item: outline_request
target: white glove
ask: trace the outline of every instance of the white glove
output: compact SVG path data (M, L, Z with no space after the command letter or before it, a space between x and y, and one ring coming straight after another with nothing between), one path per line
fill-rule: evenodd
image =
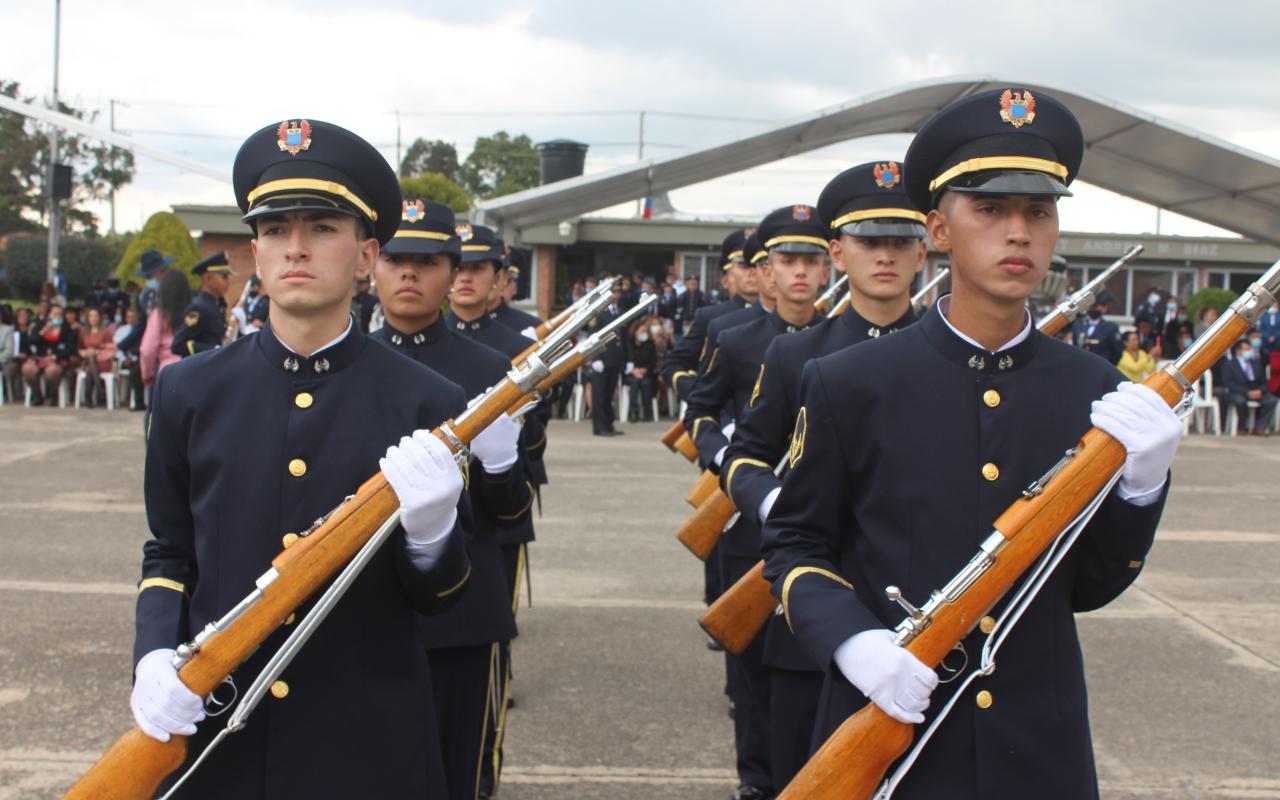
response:
M723 437L731 440L736 429L736 424L731 421L721 429Z
M388 449L386 457L380 460L380 468L400 501L400 518L414 563L422 569L428 569L453 527L457 518L456 506L463 487L462 475L448 447L427 430L418 430L410 437L402 437L399 444Z
M172 662L175 653L174 649L157 649L148 653L139 661L135 671L135 682L130 700L131 710L138 726L147 736L166 743L172 734L193 735L196 731L196 723L205 719L203 701L180 680Z
M716 466L718 467L722 466L723 459L727 451L727 446L724 446L715 454L713 459Z
M472 439L470 446L471 451L480 462L486 472L493 475L508 471L516 462L518 457L518 440L521 430L521 425L519 421L504 413Z
M624 373L630 374L635 368L634 362L627 362L625 368Z
M1148 505L1156 500L1165 482L1183 433L1183 424L1172 410L1156 392L1141 384L1125 383L1092 404L1091 423L1120 442L1126 449L1127 457L1117 489L1120 498L1139 506Z
M849 638L836 649L834 659L842 674L867 697L891 717L905 723L917 724L924 721L923 713L928 707L931 694L938 684L937 675L907 650L894 643L895 633L887 629L866 630Z
M781 487L779 486L770 491L761 502L758 511L759 520L762 524L767 521L768 516L780 493Z
M538 338L535 327L529 326L519 332L527 338L535 342L539 341Z
M591 364L591 368L594 372L598 373L602 373L604 370L604 362L599 359L595 359Z

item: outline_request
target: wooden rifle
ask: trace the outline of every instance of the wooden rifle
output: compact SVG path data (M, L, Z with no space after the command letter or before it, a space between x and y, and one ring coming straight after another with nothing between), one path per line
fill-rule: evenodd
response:
M270 568L255 582L258 587L218 620L207 625L192 641L178 646L175 661L179 678L196 696L207 697L235 671L282 622L361 553L370 540L394 530L400 502L380 471L358 488L355 493L305 531L273 560ZM122 735L65 796L69 800L144 800L153 797L159 784L186 760L187 736L172 735L168 742L157 741L136 728ZM577 352L571 340L572 332L567 326L553 333L531 354L464 412L431 431L458 457L465 458L467 444L503 413L520 413L540 388L551 386L552 366Z
M763 578L763 560L712 603L699 619L702 628L731 654L740 655L762 630L769 617L776 612L778 605L771 592L770 583ZM1119 259L1042 319L1037 327L1046 336L1056 336L1092 305L1095 294L1110 276L1143 250L1142 245L1134 245ZM922 297L946 274L945 270L916 296Z
M1094 427L1055 465L1029 487L994 523L994 529L968 564L918 609L900 598L893 586L885 592L905 608L909 616L896 627L897 642L929 667L936 667L1057 539L1112 484L1127 455L1121 443ZM779 795L779 800L864 800L875 795L889 767L912 745L914 726L894 720L871 702L840 726ZM1172 407L1184 407L1194 395L1193 385L1207 372L1280 296L1280 264L1277 260L1220 318L1172 363L1142 382Z
M724 491L719 488L717 479L715 487L698 506L693 516L686 521L677 532L677 539L700 559L705 561L723 533L736 522L736 510L731 500ZM913 307L927 296L929 292L949 274L949 270L944 268L910 300ZM844 312L848 307L850 294L846 294L839 304L828 312L828 318L832 318ZM775 474L779 474L784 465L780 463L775 469ZM752 607L756 608L762 601L757 597ZM717 630L721 630L721 625L716 623ZM762 619L756 629L764 624ZM742 580L751 576L749 572Z
M607 278L568 307L551 319L538 325L535 329L536 340L514 360L516 364L536 351L541 343L552 333L567 326L575 333L611 303L611 289L614 279Z

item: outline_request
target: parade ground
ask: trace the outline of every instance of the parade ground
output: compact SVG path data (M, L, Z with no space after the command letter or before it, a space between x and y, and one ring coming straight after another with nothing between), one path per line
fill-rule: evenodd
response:
M709 650L695 621L702 608L702 565L674 540L674 532L691 511L682 499L696 477L694 468L657 442L667 423L623 426L625 437L592 438L588 423L554 422L546 461L551 482L545 489L532 552L532 607L522 595L501 797L509 800L670 798L725 800L734 788L732 723L727 714L722 656ZM1275 758L1280 726L1280 529L1275 511L1280 439L1194 436L1184 440L1174 467L1173 487L1154 550L1138 583L1111 607L1077 618L1085 653L1095 751L1104 799L1280 798ZM135 585L147 529L142 494L143 452L141 413L0 407L0 800L58 797L132 722L128 707ZM316 738L341 733L316 729Z

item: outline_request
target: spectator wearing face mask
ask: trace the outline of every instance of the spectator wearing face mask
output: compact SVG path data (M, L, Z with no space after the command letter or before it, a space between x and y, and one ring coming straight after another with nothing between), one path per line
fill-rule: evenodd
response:
M1262 360L1269 363L1271 355L1280 351L1280 301L1277 301L1264 313L1259 321L1258 326L1262 341L1261 348L1263 355Z
M22 366L23 381L31 388L33 405L57 405L58 390L67 368L70 357L78 342L78 334L63 322L63 308L52 304L47 318L31 338L31 355Z
M1186 306L1179 305L1174 316L1165 326L1162 347L1165 358L1175 359L1180 356L1194 338L1194 332Z
M180 356L172 352L172 343L175 332L183 327L185 310L191 302L192 294L185 275L179 272L172 272L165 275L159 285L157 301L145 326L139 353L139 361L142 380L147 387L153 387L160 371L171 364L181 360Z
M1076 346L1094 353L1105 359L1113 365L1119 361L1122 350L1118 326L1104 317L1109 310L1112 299L1111 295L1105 291L1098 294L1095 302L1084 317L1077 319L1073 327L1073 341Z
M1258 436L1269 436L1278 398L1268 392L1264 367L1260 359L1261 334L1256 330L1250 330L1246 338L1239 341L1233 346L1231 358L1224 359L1223 376L1226 385L1228 400L1236 409L1240 435L1247 435L1248 402L1253 401L1259 404L1252 433Z
M660 318L656 316L649 316L633 324L631 331L629 359L624 374L624 380L630 392L630 421L654 422L652 403L656 387L658 357L655 329L661 334L663 330Z
M17 362L15 358L18 337L16 333L15 320L12 307L8 303L0 305L0 379L4 379L4 390L10 399L17 397L13 376L17 371Z
M1135 327L1145 320L1155 329L1163 328L1164 318L1165 302L1163 293L1158 288L1152 287L1143 303L1138 306L1134 313Z

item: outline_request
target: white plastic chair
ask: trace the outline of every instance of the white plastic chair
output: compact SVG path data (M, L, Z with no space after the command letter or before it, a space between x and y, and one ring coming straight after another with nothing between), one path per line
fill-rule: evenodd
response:
M570 419L575 422L583 420L585 405L585 390L583 384L579 381L573 388L570 403Z
M74 405L79 409L87 399L87 391L94 387L89 386L90 376L85 370L78 370L74 395ZM108 410L113 410L117 407L116 388L116 378L115 371L100 374L99 379L103 382Z
M1184 421L1184 435L1189 431L1193 422L1197 432L1205 432L1211 427L1215 435L1222 436L1220 407L1219 400L1213 395L1212 376L1211 372L1206 371L1193 387L1194 395L1190 414ZM1201 421L1201 412L1205 413L1203 425Z

